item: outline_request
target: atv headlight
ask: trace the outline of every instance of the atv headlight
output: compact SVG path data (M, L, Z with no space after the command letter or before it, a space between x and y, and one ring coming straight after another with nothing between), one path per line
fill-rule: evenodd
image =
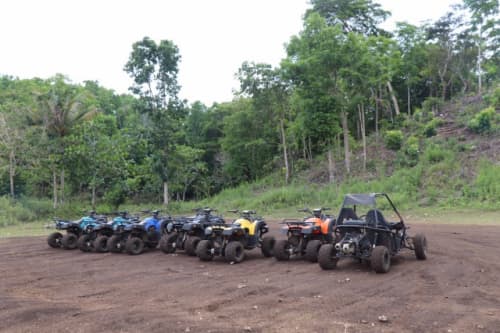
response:
M207 235L207 236L211 234L212 234L212 227L209 227L205 228L205 235Z

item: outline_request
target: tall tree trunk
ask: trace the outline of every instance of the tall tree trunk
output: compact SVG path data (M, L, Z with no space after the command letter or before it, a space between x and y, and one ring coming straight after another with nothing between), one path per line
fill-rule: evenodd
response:
M349 175L350 171L350 158L349 143L349 139L348 118L347 113L346 111L342 111L341 115L342 121L343 134L344 142L344 151L345 163L346 171Z
M168 206L169 202L169 196L168 183L169 182L165 181L163 183L163 204L166 206Z
M304 160L307 160L307 150L306 139L304 135L302 137L303 152L303 156Z
M389 81L387 81L387 86L393 103L396 115L398 115L400 114L400 110L399 107L398 102L394 94L391 82Z
M411 96L410 85L409 80L410 82L409 76L407 79L407 110L408 116L411 116Z
M10 190L10 194L13 199L15 195L15 185L14 180L16 169L16 165L15 154L14 150L11 150L9 156L9 170Z
M54 166L53 173L53 208L56 209L57 207L58 200L57 197L57 176L56 169Z
M328 167L329 179L329 183L334 183L335 179L334 170L335 172L335 161L333 155L333 148L331 143L330 142L328 149L327 155L328 159Z
M65 174L64 167L61 171L60 178L60 197L59 199L60 203L63 203L64 201L65 181Z
M366 172L367 149L366 144L366 133L365 122L364 105L362 104L358 105L358 109L359 119L361 129L361 133L363 148L363 171Z
M92 210L96 211L96 186L97 185L93 184L92 185L91 200Z
M308 148L309 162L312 163L313 158L312 151L312 147L311 138L309 135L308 140Z
M283 153L285 168L285 184L288 184L289 180L290 172L288 157L286 139L284 124L284 120L282 117L280 120L280 127L281 137L283 148Z
M477 62L478 80L478 94L481 94L482 92L482 77L481 73L482 61L481 39L482 33L482 27L480 27L479 35L478 48L478 58Z

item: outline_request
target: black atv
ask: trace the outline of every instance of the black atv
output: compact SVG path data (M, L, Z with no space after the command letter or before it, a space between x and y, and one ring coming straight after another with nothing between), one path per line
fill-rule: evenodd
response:
M228 262L239 263L244 259L245 254L245 250L251 250L257 247L261 249L262 254L266 257L271 257L273 254L273 249L275 240L272 236L261 237L269 231L267 224L262 217L257 216L255 211L247 210L242 210L239 218L229 225L218 225L210 226L205 229L205 239L200 241L196 249L196 253L200 260L204 261L208 261L212 260L214 256L224 256ZM229 212L238 213L237 209Z
M184 230L184 225L191 222L193 218L182 217L172 218L172 221L167 224L166 229L166 233L162 237L159 244L160 248L163 252L167 254L176 252L176 250L184 250L188 236L188 229Z
M90 252L94 251L99 252L107 252L107 240L113 233L112 226L107 223L107 216L103 215L98 215L94 212L91 212L89 216L83 217L80 221L80 226L82 230L77 242L78 248L83 252Z
M373 193L369 194L349 194L345 196L342 206L334 227L335 237L335 243L325 244L321 246L318 257L319 266L324 269L334 269L340 258L352 258L370 263L373 270L378 273L387 273L390 269L392 256L396 255L402 249L407 248L414 251L418 260L425 260L427 256L427 240L423 234L416 234L413 238L407 235L408 228L388 195L384 193ZM396 222L390 222L386 220L382 213L377 207L377 198L384 198L385 207L389 207L400 220ZM367 207L366 214L358 216L361 207Z
M49 246L53 248L63 248L68 250L77 249L77 242L78 238L82 232L82 230L80 227L80 221L71 221L56 219L54 219L54 224L56 229L62 231L66 231L65 235L58 231L53 233L49 235L47 241Z
M207 207L202 209L196 209L197 214L195 216L188 218L187 222L183 224L182 228L182 232L186 234L183 243L183 247L186 253L191 256L195 256L198 243L203 239L207 238L205 231L207 227L219 225L225 225L225 222L222 216L213 215L212 212L216 210Z
M125 230L127 226L136 223L140 222L139 216L130 215L125 211L119 213L119 216L117 216L113 219L111 224L113 231L113 235L107 239L107 247L110 252L115 253L119 253L123 251L130 232Z

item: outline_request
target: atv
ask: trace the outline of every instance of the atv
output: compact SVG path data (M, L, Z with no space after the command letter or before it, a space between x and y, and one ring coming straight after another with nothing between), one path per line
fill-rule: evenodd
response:
M198 243L203 239L207 239L207 236L205 232L205 229L210 226L225 225L225 222L222 216L213 215L212 212L216 210L207 207L202 209L196 209L197 214L195 216L188 218L186 223L183 224L182 230L185 235L184 241L182 246L187 254L191 256L195 256Z
M142 221L138 223L132 223L124 225L123 232L123 236L126 237L125 248L126 252L131 255L136 255L141 254L144 250L144 248L152 249L156 248L162 236L166 229L166 225L172 220L170 216L162 217L159 216L159 210L154 211L152 216L146 218Z
M111 236L113 232L111 225L107 224L107 217L104 215L98 215L93 211L87 216L83 217L80 221L80 227L82 231L78 239L77 244L78 248L83 252L90 252L94 250L98 252L107 252L107 238Z
M319 252L318 261L321 268L326 269L334 269L341 258L353 258L362 262L369 262L373 270L377 273L387 273L391 266L391 258L405 248L413 250L418 260L425 260L427 256L427 241L425 235L417 234L410 238L406 231L410 228L405 225L404 220L387 194L383 193L373 193L369 194L346 194L339 215L334 228L336 239L334 243L322 245ZM377 201L381 197L386 207L391 209L395 217L400 219L396 222L388 222L378 208ZM363 215L358 216L360 209Z
M139 223L140 221L138 216L132 216L128 214L129 213L125 211L119 213L119 216L116 216L112 221L111 226L113 230L113 235L107 239L107 247L110 252L117 253L122 252L125 248L125 244L128 237L128 232L125 232L125 227L130 224Z
M56 229L61 231L65 230L66 232L64 235L60 232L55 232L49 235L47 241L49 246L53 248L62 248L70 250L77 248L77 241L82 231L80 227L80 221L71 221L56 219L54 219L54 224Z
M247 210L242 210L239 218L229 225L218 225L210 226L205 229L205 239L199 242L196 249L196 253L200 260L205 261L211 261L214 256L224 256L228 262L239 263L244 259L245 254L245 250L250 250L259 247L262 253L265 257L271 257L273 254L273 249L275 240L272 236L261 237L269 231L268 226L262 217L257 216L255 211ZM238 213L238 210L233 210L232 213Z
M184 225L188 223L192 222L193 218L181 217L173 218L172 221L167 224L166 229L166 233L162 237L159 244L160 248L163 252L167 254L176 252L177 249L184 250L188 236L187 227L184 231Z
M282 233L287 235L287 239L281 240L277 240L274 249L274 256L279 261L289 260L290 256L301 256L311 262L317 262L319 248L326 243L332 242L332 233L334 222L333 217L323 214L324 211L329 210L329 208L319 208L311 210L308 207L297 211L311 214L301 221L286 219L280 224L286 225L281 229Z

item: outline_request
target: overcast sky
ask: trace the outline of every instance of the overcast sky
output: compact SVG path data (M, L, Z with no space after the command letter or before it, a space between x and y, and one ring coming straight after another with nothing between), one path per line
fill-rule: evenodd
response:
M0 75L9 75L21 78L48 78L60 72L76 83L86 80L96 80L103 86L124 94L132 82L123 69L130 53L132 44L147 35L158 42L162 39L172 40L179 48L182 59L179 68L179 82L182 87L180 95L190 102L199 100L210 106L214 102L228 101L232 99L232 90L239 87L234 75L243 61L263 62L278 65L281 59L285 57L284 44L302 29L302 17L308 6L309 0L126 0L118 1L84 0L1 0L0 5ZM435 20L445 13L451 4L460 0L377 0L384 8L392 12L391 22L402 21L418 24L425 20Z

